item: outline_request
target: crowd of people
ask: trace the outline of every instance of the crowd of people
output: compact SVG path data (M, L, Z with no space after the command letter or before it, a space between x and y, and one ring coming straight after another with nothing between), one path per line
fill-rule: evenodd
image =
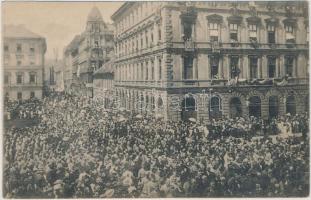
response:
M84 198L115 197L248 197L263 196L267 197L294 196L307 196L309 192L309 149L308 138L296 137L294 133L287 137L281 137L280 133L308 132L308 115L285 116L268 124L262 124L260 120L252 118L248 119L225 119L206 123L161 121L155 118L146 116L135 118L133 114L125 116L121 111L107 110L98 102L85 97L80 97L64 94L60 95L56 93L43 99L40 103L34 104L31 110L36 112L40 123L34 126L21 128L12 127L6 130L4 138L4 193L6 198ZM253 137L257 134L268 132L268 128L273 134L280 134L275 137ZM19 112L24 113L28 106L19 106Z

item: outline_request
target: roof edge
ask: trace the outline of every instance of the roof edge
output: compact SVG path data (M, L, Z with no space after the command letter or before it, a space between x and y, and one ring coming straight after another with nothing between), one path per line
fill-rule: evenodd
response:
M111 19L114 21L117 17L117 15L118 15L127 8L131 6L135 3L137 2L125 2L124 4L120 6L120 8L111 15Z

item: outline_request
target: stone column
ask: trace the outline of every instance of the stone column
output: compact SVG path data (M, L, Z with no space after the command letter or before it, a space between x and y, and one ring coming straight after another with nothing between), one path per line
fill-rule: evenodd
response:
M197 62L198 58L196 55L193 59L193 79L198 79L198 60Z
M207 56L206 65L205 70L206 68L206 73L207 77L205 78L210 79L211 79L211 56ZM204 54L203 56L205 56Z
M284 95L285 96L280 96L279 99L279 116L282 116L286 114L286 96Z
M154 61L154 81L158 81L159 79L159 75L158 73L159 69L158 71L159 67L158 64L159 66L158 58L159 57L155 56Z
M283 77L286 75L286 71L285 67L284 63L285 65L284 55L280 56L280 76Z
M223 70L224 74L224 79L228 79L229 81L230 77L230 72L229 59L227 54L223 56L223 60L224 72Z
M243 55L243 69L244 67L243 71L243 75L245 79L249 79L250 75L249 77L249 70L248 59L249 59L247 55Z
M239 78L244 78L243 74L244 72L244 57L245 56L241 55L239 57L240 68L239 66L240 70Z
M268 78L268 74L267 61L267 56L262 56L262 67L261 65L262 71L262 77L264 78Z
M223 73L224 67L224 58L225 57L221 56L219 58L219 77L220 79L224 79L224 71Z

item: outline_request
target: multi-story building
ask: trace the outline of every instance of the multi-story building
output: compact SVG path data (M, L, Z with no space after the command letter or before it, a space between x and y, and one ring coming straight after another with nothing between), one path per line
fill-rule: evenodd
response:
M32 98L36 98L41 99L43 94L44 68L45 61L46 43L45 38L42 37L34 33L27 29L22 25L14 26L16 25L5 25L3 31L3 55L4 77L4 98L12 100L22 100Z
M102 67L94 72L93 79L93 88L94 98L102 101L105 108L109 108L109 105L111 105L113 101L114 89L114 62L115 61L111 60L107 62L106 62Z
M222 117L254 116L266 119L289 113L293 114L307 111L309 107L308 80L308 58L309 26L307 10L307 2L221 2L128 2L123 4L112 16L116 28L115 35L115 49L116 55L115 84L117 96L121 98L121 104L127 108L143 112L162 114L166 119L181 120L191 117L201 120Z
M93 91L92 87L93 79L93 72L101 67L105 62L109 61L113 53L113 49L114 45L113 40L113 26L104 22L100 12L97 7L93 7L87 18L86 28L84 32L79 35L78 34L64 50L65 71L64 75L65 81L65 87L73 89L78 92L92 96Z

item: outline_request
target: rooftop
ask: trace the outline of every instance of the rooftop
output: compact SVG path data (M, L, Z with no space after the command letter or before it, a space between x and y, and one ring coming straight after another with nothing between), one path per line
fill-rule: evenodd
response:
M95 5L90 12L88 16L87 21L90 22L98 21L102 22L103 20L102 16L99 10Z
M34 33L28 29L23 25L4 25L3 30L3 36L9 38L30 38L35 39L42 38L43 40L43 37L35 33Z

